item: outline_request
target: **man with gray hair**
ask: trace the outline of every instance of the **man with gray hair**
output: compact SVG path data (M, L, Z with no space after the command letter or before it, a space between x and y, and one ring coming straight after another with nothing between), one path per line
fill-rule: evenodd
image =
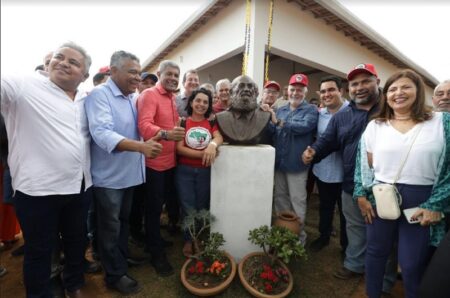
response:
M309 81L307 76L303 74L295 74L290 77L288 92L289 103L277 109L276 113L272 108L271 127L274 138L274 146L276 150L275 165L274 208L276 212L292 211L300 218L300 226L301 230L299 238L301 244L305 246L306 240L306 234L304 226L307 208L307 199L306 184L308 176L308 170L309 166L303 163L298 157L298 153L303 151L312 141L316 130L318 119L318 113L316 108L308 103L305 98L308 91L308 85Z
M84 285L83 268L85 245L85 236L83 230L83 220L82 195L91 184L89 143L90 139L84 108L85 93L78 90L79 84L88 78L91 59L84 49L69 41L55 50L49 64L48 72L39 71L30 76L23 77L1 76L1 112L4 118L9 141L9 152L8 163L10 167L13 188L15 192L14 205L23 233L25 248L23 274L27 297L51 297L50 278L52 250L56 242L57 233L61 233L65 257L63 284L69 297L80 294L80 288Z
M178 65L172 61L166 60L159 65L157 73L159 80L155 87L144 90L140 95L137 102L138 118L138 126L140 134L146 141L157 136L163 146L161 154L155 159L146 158L146 180L147 197L145 202L147 247L152 257L151 263L159 276L168 276L173 274L173 269L166 256L164 248L164 242L160 233L160 218L163 204L174 206L177 199L175 189L176 147L176 142L184 139L185 129L180 126L180 121L176 106L174 93L178 87L180 70Z
M226 78L219 80L216 84L216 91L218 99L217 103L213 105L213 111L214 113L218 113L224 111L229 108L230 104L230 96L231 82Z
M434 93L432 99L433 105L436 110L444 112L450 112L450 80L445 80L437 85L434 91Z
M112 55L110 64L111 74L107 82L94 88L88 96L85 104L89 127L92 138L91 147L92 162L91 171L93 179L97 216L98 247L102 264L105 271L105 281L107 286L118 291L123 295L127 295L137 292L140 288L138 283L127 274L128 243L129 225L128 220L131 208L134 186L144 183L145 179L145 172L144 157L155 158L161 151L162 145L151 139L142 142L137 128L136 91L140 81L140 68L139 59L133 54L123 51L117 51Z

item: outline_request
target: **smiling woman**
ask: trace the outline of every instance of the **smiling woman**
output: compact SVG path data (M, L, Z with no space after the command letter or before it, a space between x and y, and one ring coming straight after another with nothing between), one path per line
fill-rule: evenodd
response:
M369 297L379 297L387 258L392 250L394 243L398 240L398 260L402 270L406 297L417 297L418 286L430 255L430 246L437 246L444 236L445 224L441 216L450 200L448 196L448 186L450 182L449 160L450 148L450 118L448 114L433 112L425 103L424 85L420 76L412 70L400 70L388 78L384 87L379 114L368 125L362 137L355 170L355 190L353 196L356 200L367 225L366 280L366 290ZM402 198L401 209L417 208L416 212L409 218L405 215L393 220L380 218L382 205L377 205L370 187L379 183L394 184ZM420 224L409 223L410 220L420 222Z

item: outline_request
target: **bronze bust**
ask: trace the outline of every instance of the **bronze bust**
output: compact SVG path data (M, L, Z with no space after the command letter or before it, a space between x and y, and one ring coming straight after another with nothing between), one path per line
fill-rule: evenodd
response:
M243 75L236 78L232 82L230 91L231 105L229 109L217 114L216 116L220 131L225 141L230 144L243 145L250 145L259 144L264 136L265 130L268 124L271 114L260 109L257 103L258 88L254 81L248 76Z

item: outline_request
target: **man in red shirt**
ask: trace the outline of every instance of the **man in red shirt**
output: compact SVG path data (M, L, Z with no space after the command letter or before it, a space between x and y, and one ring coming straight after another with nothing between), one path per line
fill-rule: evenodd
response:
M168 261L164 251L164 245L160 233L160 217L164 200L176 200L174 178L176 163L176 142L184 139L185 129L179 126L179 117L176 106L174 92L178 89L180 69L177 64L168 60L164 60L159 66L157 73L159 80L156 86L143 91L139 97L137 102L138 118L138 124L139 132L145 141L157 135L160 137L163 149L160 155L154 159L146 158L146 185L147 193L145 213L146 217L147 246L152 257L151 263L160 276L168 276L173 274L173 269Z

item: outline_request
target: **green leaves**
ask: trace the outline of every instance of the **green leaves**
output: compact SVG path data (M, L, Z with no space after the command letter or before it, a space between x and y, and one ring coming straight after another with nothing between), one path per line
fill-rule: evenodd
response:
M266 255L270 257L273 264L277 259L282 261L287 264L294 257L306 257L306 253L304 247L300 243L297 235L296 235L286 228L274 226L270 228L266 225L249 231L249 241L252 243L262 248Z

